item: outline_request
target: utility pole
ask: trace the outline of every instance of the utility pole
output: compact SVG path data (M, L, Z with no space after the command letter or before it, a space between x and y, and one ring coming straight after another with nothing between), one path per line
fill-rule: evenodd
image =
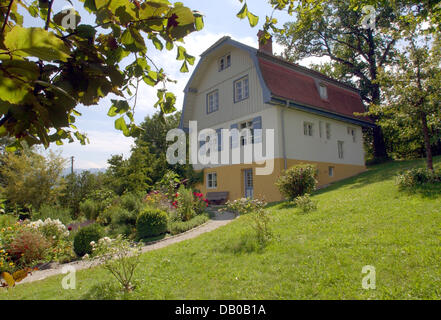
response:
M71 173L73 176L74 172L74 156L71 156Z

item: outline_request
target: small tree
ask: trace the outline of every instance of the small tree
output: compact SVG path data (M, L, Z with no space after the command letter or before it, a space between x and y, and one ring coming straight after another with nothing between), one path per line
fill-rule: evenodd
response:
M385 125L393 125L401 118L408 119L420 133L421 139L424 143L428 169L433 171L432 149L431 149L433 133L432 125L436 126L441 116L441 89L440 85L441 81L441 41L439 37L432 39L426 38L425 41L418 43L416 38L410 37L407 40L407 45L403 53L401 53L394 68L382 71L380 81L385 88L385 98L384 103L373 108L372 112L377 114L382 113L388 115L382 119ZM405 135L406 131L400 134Z

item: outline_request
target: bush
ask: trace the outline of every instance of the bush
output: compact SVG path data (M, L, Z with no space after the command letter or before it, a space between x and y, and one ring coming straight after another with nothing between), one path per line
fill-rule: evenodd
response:
M413 168L400 173L397 177L396 181L400 188L410 188L425 184L440 183L441 181L441 171L432 171L426 168Z
M17 218L15 216L7 214L0 214L0 228L5 228L13 225L17 222Z
M88 199L80 203L79 208L81 213L89 220L96 220L99 215L101 209L101 205L97 202L91 199Z
M145 208L139 215L136 223L137 235L139 239L157 236L163 234L167 232L167 224L168 220L167 213L158 209L150 208Z
M148 194L145 197L143 201L147 206L165 211L169 211L171 209L170 202L170 201L166 194L163 193L159 191L153 191Z
M48 248L50 247L50 244L41 233L35 230L25 229L18 233L8 246L6 251L8 252L15 264L25 267L31 266L33 264L44 260L46 256Z
M137 211L129 211L124 208L118 207L114 207L111 214L111 221L110 225L111 233L114 235L123 234L121 235L130 236L134 232L136 225L137 215Z
M128 193L120 197L121 202L120 205L125 209L130 212L135 211L137 215L140 210L142 206L142 202L140 197L137 195L132 193Z
M310 193L316 189L317 183L317 171L316 166L308 164L300 164L292 167L284 171L277 181L276 184L283 196L289 200L294 200L297 196L302 196L307 193Z
M174 235L182 233L192 229L200 225L201 225L209 220L209 218L207 214L200 214L191 219L191 220L183 222L184 221L171 221L169 224L168 231L169 229L170 234Z
M93 241L98 241L103 236L102 231L98 224L93 224L82 228L75 234L74 239L74 251L77 255L81 257L87 254L92 253L92 246L89 244Z
M307 212L313 211L317 209L317 205L316 202L312 201L309 194L307 192L305 195L296 197L294 200L295 205L301 209L304 213L309 213Z
M242 198L237 200L231 201L227 201L226 206L225 208L221 209L221 211L229 211L234 213L238 215L243 215L251 212L255 212L259 210L262 210L267 204L266 202L258 199Z
M54 220L60 220L64 225L68 224L72 222L70 211L68 208L64 208L55 206L51 206L46 204L43 204L38 211L39 212L34 212L33 217L32 215L32 220L45 220L48 218L50 218Z
M177 215L181 221L187 221L193 218L196 213L194 208L195 206L195 201L193 193L191 189L187 189L183 186L181 186L178 191L176 195L176 199L173 203L173 205L176 209Z

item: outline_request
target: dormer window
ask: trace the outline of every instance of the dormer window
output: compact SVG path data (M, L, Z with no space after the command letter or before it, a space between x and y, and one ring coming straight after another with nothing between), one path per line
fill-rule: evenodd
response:
M323 100L327 100L328 99L328 95L327 88L325 84L321 83L319 86L319 92L320 96Z
M225 69L226 69L231 66L231 55L229 54L226 55L221 57L218 62L219 66L219 72Z

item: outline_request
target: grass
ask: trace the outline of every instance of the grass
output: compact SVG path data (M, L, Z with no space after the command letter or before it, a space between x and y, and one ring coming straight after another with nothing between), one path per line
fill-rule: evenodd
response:
M335 184L314 194L311 199L318 202L318 210L305 215L285 202L269 205L272 217L272 230L275 237L264 249L255 246L254 236L247 216L243 216L228 225L194 239L186 241L142 255L140 266L136 273L138 288L126 298L137 299L441 299L441 185L417 189L412 192L399 192L393 178L400 170L413 166L424 165L423 161L405 161L388 163L371 167L369 171L361 175ZM62 275L33 283L20 285L8 291L0 290L0 299L79 299L89 296L98 285L112 280L106 271L99 267L94 269L76 272L77 290L62 290L61 283ZM369 264L376 268L376 290L362 290L362 267ZM441 156L434 159L437 167L441 167Z

